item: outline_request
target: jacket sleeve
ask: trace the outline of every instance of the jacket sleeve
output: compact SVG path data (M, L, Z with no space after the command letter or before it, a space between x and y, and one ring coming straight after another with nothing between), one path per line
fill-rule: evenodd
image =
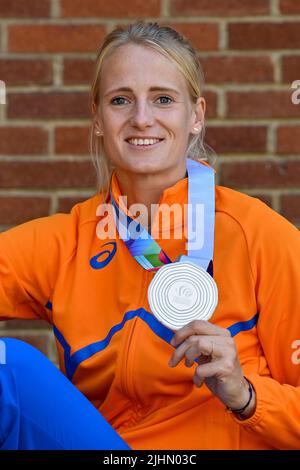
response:
M36 219L18 226L0 234L0 320L17 319L43 319L51 323L50 312L46 305L52 294L60 266L69 255L73 247L71 241L73 236L72 231L71 214L57 214L52 216Z
M257 329L259 338L269 370L271 377L260 374L250 374L246 376L252 383L256 392L257 404L255 414L248 419L243 421L233 418L248 431L259 435L272 446L277 449L300 449L300 288L300 233L298 229L277 213L262 203L258 203L255 216L249 223L249 227L245 231L249 250L249 254L256 290L257 306L259 314Z

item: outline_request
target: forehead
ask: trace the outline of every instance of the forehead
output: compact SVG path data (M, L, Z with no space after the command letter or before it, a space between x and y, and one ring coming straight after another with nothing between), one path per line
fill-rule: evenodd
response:
M121 87L141 87L148 88L159 85L166 87L168 86L172 87L176 86L182 93L187 93L188 89L185 77L174 62L150 47L134 44L126 44L118 48L104 59L100 79L100 91L105 91L110 88Z

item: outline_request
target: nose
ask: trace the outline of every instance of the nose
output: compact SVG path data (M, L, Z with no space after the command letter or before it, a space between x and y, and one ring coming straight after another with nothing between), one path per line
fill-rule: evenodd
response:
M136 100L135 106L133 108L133 112L131 118L131 125L137 128L142 129L153 125L154 120L153 111L151 107L151 105L148 101L143 99L144 100Z

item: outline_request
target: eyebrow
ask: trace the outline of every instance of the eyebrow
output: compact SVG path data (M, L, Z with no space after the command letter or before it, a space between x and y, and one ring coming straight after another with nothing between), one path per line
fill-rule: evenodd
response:
M178 95L181 93L177 90L173 88L161 86L154 86L149 89L149 91L155 91L172 92ZM133 90L129 87L119 87L121 88L111 90L104 95L105 96L115 93L124 92L133 92Z

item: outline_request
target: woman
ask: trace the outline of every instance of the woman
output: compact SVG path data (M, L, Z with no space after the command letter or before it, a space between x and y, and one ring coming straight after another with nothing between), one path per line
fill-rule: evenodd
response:
M32 348L14 340L4 340L7 348L7 365L1 368L5 403L17 388L21 401L14 406L15 416L27 414L35 422L37 413L41 413L39 424L44 437L39 443L39 432L18 418L24 441L20 444L12 432L11 445L7 436L18 420L7 412L2 434L3 448L46 448L84 448L185 449L294 449L300 446L299 376L296 344L300 337L299 311L300 307L299 280L300 239L298 230L259 200L221 186L213 187L213 199L203 191L205 213L210 206L211 225L205 218L197 221L196 234L204 230L204 245L210 244L210 254L200 268L191 260L190 228L192 217L179 222L171 218L168 238L159 224L159 209L177 204L180 208L192 200L191 187L200 193L214 172L205 159L203 141L205 108L200 67L193 47L173 29L140 22L109 33L98 54L92 91L92 147L95 152L99 179L99 194L73 208L69 215L60 214L29 222L0 235L0 318L44 318L53 325L61 367L69 382ZM169 269L168 279L179 265L194 273L185 288L182 275L178 282L187 290L201 271L209 291L210 313L203 319L197 318L172 330L168 319L161 318L155 295L165 296L160 274ZM133 239L140 241L141 230L154 249L150 252L132 252ZM142 207L136 236L121 228L125 220L136 230L134 204ZM174 231L187 225L189 235L176 237ZM50 419L56 405L63 420ZM32 379L25 384L24 370ZM50 381L53 388L43 397ZM151 218L152 205L159 204ZM76 419L81 419L80 426L73 426ZM120 196L127 196L127 207ZM28 365L27 354L32 358Z

